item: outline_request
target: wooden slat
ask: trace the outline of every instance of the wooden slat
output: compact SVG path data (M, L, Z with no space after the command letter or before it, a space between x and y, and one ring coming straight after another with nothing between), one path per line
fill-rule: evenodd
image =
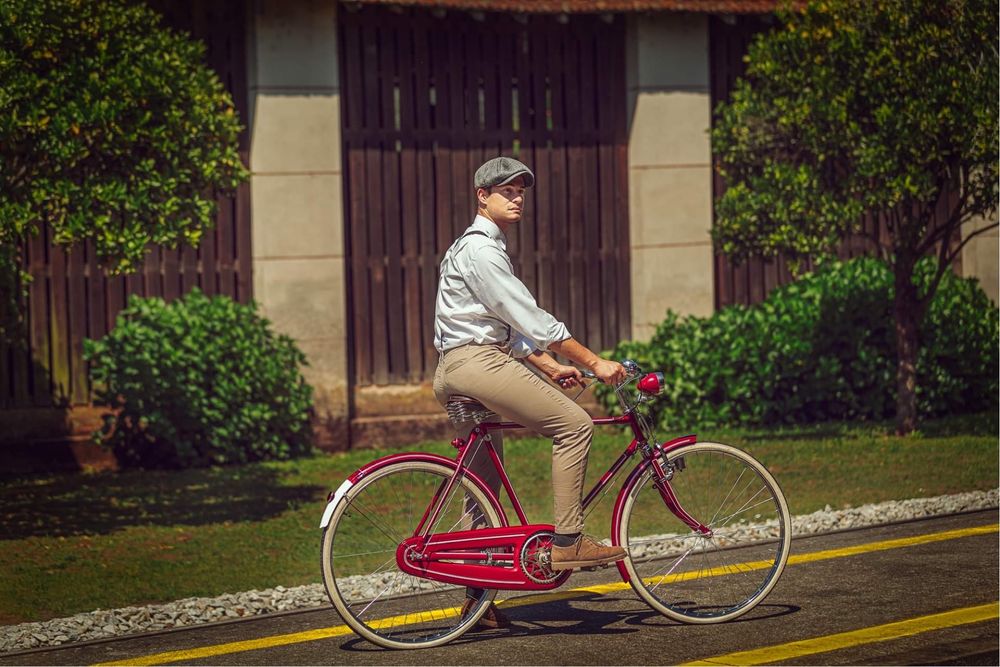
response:
M509 113L502 112L502 122L507 130L513 132L516 113L520 146L520 158L525 164L529 165L537 176L539 172L531 129L525 125L530 122L525 111L531 103L531 69L530 55L522 47L528 31L519 27L511 31L509 41L513 68L505 75L510 78L516 78L516 89L518 97L518 108L514 110L512 94L515 88L511 85L505 105L509 105ZM539 287L537 257L537 237L541 219L539 215L537 189L531 189L526 197L525 218L520 227L519 246L520 271L518 275L535 296L539 300Z
M108 322L106 296L106 278L99 266L93 241L87 241L84 247L86 256L88 317L87 336L96 340L102 338L108 330Z
M563 52L566 48L564 34L549 23L548 70L549 75L548 88L551 106L547 111L550 116L552 125L550 136L553 146L550 156L549 166L552 185L549 192L551 204L550 212L552 232L550 240L549 254L553 281L553 315L568 325L571 334L580 335L574 329L570 299L569 231L568 227L570 212L568 205L569 189L567 151L566 145L569 139L565 129L567 116L563 75L565 68Z
M615 227L617 234L616 250L617 258L615 265L618 278L618 338L631 338L631 308L630 251L628 187L628 122L625 102L627 92L625 86L624 77L616 77L617 84L610 97L619 99L614 108L616 114L612 123L615 142L614 174L615 178ZM615 43L611 71L617 72L625 71L625 49L624 22L617 24L613 33Z
M249 184L243 184L238 189L236 195L236 242L237 254L236 263L237 269L236 292L235 297L242 303L248 303L252 297L253 281L252 268L251 225L251 206ZM248 159L244 157L244 164L248 164Z
M437 361L437 354L433 344L434 309L437 281L436 224L433 193L435 188L433 144L426 137L415 141L417 169L415 177L418 194L416 211L418 221L421 312L421 333L423 357L421 375L411 381L422 380L433 375ZM435 115L431 104L432 52L430 47L431 35L426 15L420 13L421 21L413 27L415 80L414 109L415 129L431 131Z
M51 356L50 313L49 304L49 268L46 253L48 242L48 228L44 225L41 233L29 242L29 264L32 280L29 289L29 301L31 312L29 339L31 347L31 378L30 382L31 400L34 405L43 405L51 403L51 385L48 370L52 367Z
M596 92L600 88L596 85L597 69L594 59L596 52L596 37L591 23L581 23L578 27L577 38L579 42L579 100L581 133L581 177L582 187L576 195L584 204L580 221L581 227L575 234L581 237L581 254L580 258L586 290L581 296L582 303L581 320L586 326L586 342L595 349L601 349L604 345L601 333L601 325L604 309L600 300L601 290L599 193L597 169L598 153L597 149L598 133L596 108L597 102Z
M162 279L162 296L167 302L171 302L181 295L180 258L181 252L180 248L168 249L170 248L161 248L161 255Z
M199 284L203 292L210 297L214 296L219 293L218 282L217 255L217 230L213 228L205 231L198 249L199 265Z
M368 267L370 286L370 314L372 325L370 344L372 352L373 378L375 384L383 385L389 383L389 353L386 333L388 324L387 317L386 287L384 198L367 196L366 215L363 222L368 231ZM363 33L367 53L373 50L378 56L374 58L367 58L363 64L365 83L366 117L375 120L383 131L387 121L384 105L379 103L380 72L379 66L382 59L380 34L377 28L369 27ZM368 192L383 192L382 161L387 141L376 144L365 142L365 169Z
M598 78L598 88L608 92L598 96L597 117L599 135L598 164L599 189L598 194L601 212L601 297L604 314L601 333L605 348L616 342L619 329L618 283L620 279L618 261L618 223L616 218L614 169L615 145L619 139L615 124L620 116L615 105L625 105L626 98L623 86L619 95L617 82L622 78L615 75L614 64L616 60L615 48L617 43L615 39L597 39L596 57ZM613 35L618 34L621 17L615 17L615 23L608 27L608 32Z
M31 298L33 288L29 285L29 296L27 301L24 326L26 327L27 337L27 344L21 349L14 348L12 352L13 384L13 398L12 405L17 406L33 405L32 374L33 365L31 362L35 340L32 335L34 329L35 309ZM25 267L30 266L31 256L31 241L23 245Z
M163 292L163 288L160 269L160 261L161 249L157 246L151 246L148 251L144 259L142 271L143 281L143 288L142 295L151 297L162 297Z
M67 277L67 262L66 251L62 246L53 244L49 251L49 311L48 315L51 364L48 370L53 391L52 399L62 402L66 400L70 393L69 323Z
M68 294L69 358L70 363L69 392L70 402L75 405L87 403L89 395L89 385L83 360L83 341L87 334L87 280L84 269L84 248L79 246L68 253L68 270L67 274Z
M234 207L235 203L234 199L228 197L217 202L218 209L216 219L218 244L217 249L217 265L218 285L220 293L228 296L236 294L235 261Z
M421 220L419 207L420 193L418 182L418 168L415 142L407 137L416 129L417 122L416 115L417 99L415 30L404 24L398 28L398 63L400 87L400 118L402 134L402 144L399 159L400 171L399 176L401 205L402 283L404 293L402 305L403 319L399 334L405 336L405 360L399 374L408 382L414 383L423 379L424 353L424 323L422 309L423 286L422 282L420 238Z
M576 337L585 343L590 339L587 329L586 294L587 276L584 255L587 209L585 197L586 185L584 144L586 132L583 123L585 115L580 112L584 106L581 93L580 76L565 76L565 114L569 192L567 196L568 219L565 239L569 249L569 259L568 286L584 286L584 289L568 289L570 306L570 330L574 332ZM572 21L574 30L564 31L563 72L580 72L582 46L580 42L577 25ZM581 121L573 124L573 118Z
M434 158L436 221L436 262L442 256L454 239L451 218L452 209L451 194L451 157L452 147L457 138L455 129L461 110L460 100L450 93L453 87L460 86L461 82L456 79L460 55L458 40L447 40L435 39L430 42L432 65L431 71L434 78L437 104L435 110L436 128L441 136L434 142Z
M401 229L404 225L400 203L400 158L395 137L401 136L396 129L396 81L399 69L398 40L399 21L394 21L383 26L380 47L380 56L384 59L380 68L384 126L391 138L382 151L382 191L395 194L384 198L383 227L383 243L386 291L385 322L383 337L387 339L389 368L388 383L407 382L406 359L406 333L403 286Z

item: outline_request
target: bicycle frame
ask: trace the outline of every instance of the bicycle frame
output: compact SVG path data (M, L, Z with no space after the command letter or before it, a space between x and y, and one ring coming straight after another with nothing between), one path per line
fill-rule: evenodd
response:
M437 499L433 512L429 509L418 525L414 534L426 537L437 518L443 503L450 493L458 476L464 472L467 455L480 440L484 442L493 465L510 500L521 525L529 524L521 504L491 440L487 437L490 432L526 428L522 425L514 422L484 422L473 429L467 440L456 439L451 442L459 451L456 461L457 470ZM633 412L617 417L592 419L595 426L616 425L627 425L631 427L634 436L631 442L583 499L583 506L585 510L599 495L626 463L646 441ZM644 452L644 459L650 462L658 479L662 480L667 477L657 454L671 451L677 447L695 442L697 436L687 435L650 448L648 453ZM685 512L673 494L660 488L665 501L673 513L692 529L707 534L709 529Z
M410 538L400 544L396 554L399 567L408 573L456 584L477 585L509 589L542 590L558 586L569 576L569 570L542 581L521 573L519 568L502 571L492 568L493 561L514 564L525 549L538 547L543 536L555 531L551 524L531 524L489 436L490 432L525 428L516 422L484 422L475 427L466 439L457 438L451 442L458 450L455 472L435 494ZM433 542L431 532L459 477L467 471L466 462L470 452L484 445L521 526L505 526L500 528L435 534ZM696 441L695 435L683 436L662 444L649 445L633 410L621 416L593 419L594 425L629 425L634 438L583 499L584 510L591 505L637 451L642 451L643 462L639 466L652 466L657 488L667 508L693 530L709 536L712 531L684 510L670 487L669 480L672 472L664 469L660 456ZM626 582L629 576L619 562L619 569ZM495 554L488 550L502 548L505 553Z

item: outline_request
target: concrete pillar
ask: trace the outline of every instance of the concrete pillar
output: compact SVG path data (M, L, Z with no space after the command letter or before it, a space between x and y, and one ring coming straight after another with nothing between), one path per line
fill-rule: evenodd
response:
M710 315L714 309L713 256L710 235L712 220L712 188L710 130L711 119L708 20L705 14L665 13L650 15L630 15L627 34L627 78L629 105L629 194L632 289L632 337L647 341L669 308L682 314Z
M972 239L962 250L961 264L963 277L977 277L982 288L995 304L1000 303L998 279L1000 275L1000 236L996 227ZM989 220L979 218L963 225L963 238L977 230L997 222L996 218Z
M320 0L256 0L250 20L249 89L250 96L252 233L255 298L277 331L290 335L309 358L305 376L313 387L320 447L337 449L346 447L348 407L346 306L337 31L337 3Z

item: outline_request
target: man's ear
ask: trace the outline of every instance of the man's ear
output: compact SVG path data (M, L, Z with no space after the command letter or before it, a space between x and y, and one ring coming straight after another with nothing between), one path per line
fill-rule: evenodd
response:
M489 191L485 188L477 188L476 193L477 201L480 206L485 206L487 200L489 196Z

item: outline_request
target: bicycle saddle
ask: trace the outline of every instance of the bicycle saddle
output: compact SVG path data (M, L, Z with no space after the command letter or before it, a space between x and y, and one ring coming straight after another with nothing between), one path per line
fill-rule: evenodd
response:
M471 422L478 424L485 422L500 421L499 416L476 399L468 396L456 394L449 397L445 406L450 420L456 427Z

